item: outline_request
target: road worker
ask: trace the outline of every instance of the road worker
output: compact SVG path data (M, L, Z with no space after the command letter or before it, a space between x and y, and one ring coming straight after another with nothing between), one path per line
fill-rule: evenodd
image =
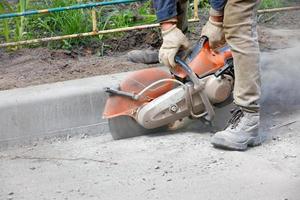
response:
M233 95L235 104L237 108L233 110L231 118L225 130L218 132L213 136L211 142L215 147L233 150L245 150L250 146L255 146L261 144L262 140L261 133L258 132L260 117L259 113L260 85L259 60L260 56L256 26L257 22L257 8L260 1L256 0L210 0L211 9L210 10L210 16L208 21L202 30L202 34L208 37L211 48L215 49L227 43L231 48L234 60L235 82ZM189 0L154 0L154 5L158 21L160 24L163 41L163 43L158 53L152 50L144 51L134 51L129 54L130 59L137 62L149 63L153 63L158 60L166 66L171 68L176 65L174 58L178 51L188 49L190 44L185 34L188 28L187 17L187 13Z

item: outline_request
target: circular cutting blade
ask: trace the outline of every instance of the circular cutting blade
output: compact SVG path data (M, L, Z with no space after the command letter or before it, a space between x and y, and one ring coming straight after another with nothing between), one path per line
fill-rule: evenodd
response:
M167 130L167 126L162 127L154 129L147 129L138 124L132 117L128 116L120 116L114 118L108 119L109 127L112 137L116 140L134 137L144 135L156 133L163 132Z

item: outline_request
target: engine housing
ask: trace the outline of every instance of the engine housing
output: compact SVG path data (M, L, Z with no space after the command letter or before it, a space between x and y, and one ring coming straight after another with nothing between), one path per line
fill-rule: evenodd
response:
M185 117L190 116L191 109L186 101L187 92L183 86L180 86L166 93L143 106L137 111L136 119L139 124L145 128L151 129L163 126L169 124ZM233 87L233 78L227 74L217 78L213 74L202 79L205 83L205 87L204 91L208 97L212 104L220 103L226 100L231 94ZM201 99L199 92L195 91L192 95L192 103L193 111L199 113L203 112L205 108ZM185 85L192 90L193 86L190 82Z

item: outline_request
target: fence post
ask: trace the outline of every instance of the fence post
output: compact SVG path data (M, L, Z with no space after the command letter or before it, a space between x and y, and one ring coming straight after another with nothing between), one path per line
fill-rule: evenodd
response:
M98 31L97 24L97 15L95 7L94 9L93 7L91 11L92 17L92 22L93 32L97 32Z
M194 19L197 19L198 21L199 17L198 10L199 12L198 8L199 4L198 6L199 0L194 0Z

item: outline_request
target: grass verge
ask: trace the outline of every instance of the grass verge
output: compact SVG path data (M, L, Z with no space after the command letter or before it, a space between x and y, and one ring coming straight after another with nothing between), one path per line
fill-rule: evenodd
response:
M22 17L0 20L0 39L4 39L6 42L17 41L24 39L33 39L61 35L67 35L77 33L90 32L92 29L90 10L85 9L83 10L75 10L63 12ZM99 30L111 29L136 25L151 23L155 22L156 18L150 0L142 4L138 3L134 3L129 6L127 5L112 6L96 8L97 12L98 23L97 25ZM25 0L21 0L16 4L9 3L8 0L0 0L0 13L19 12L32 9L34 10L58 7L63 7L81 3L87 3L87 0L41 0L35 1ZM98 41L117 36L123 35L123 33L119 33L96 37L89 37L65 40L58 42L47 43L48 47L70 49L74 46L89 45ZM284 0L261 0L260 9L274 8L284 6L285 4ZM199 6L202 8L209 8L209 0L201 0Z

